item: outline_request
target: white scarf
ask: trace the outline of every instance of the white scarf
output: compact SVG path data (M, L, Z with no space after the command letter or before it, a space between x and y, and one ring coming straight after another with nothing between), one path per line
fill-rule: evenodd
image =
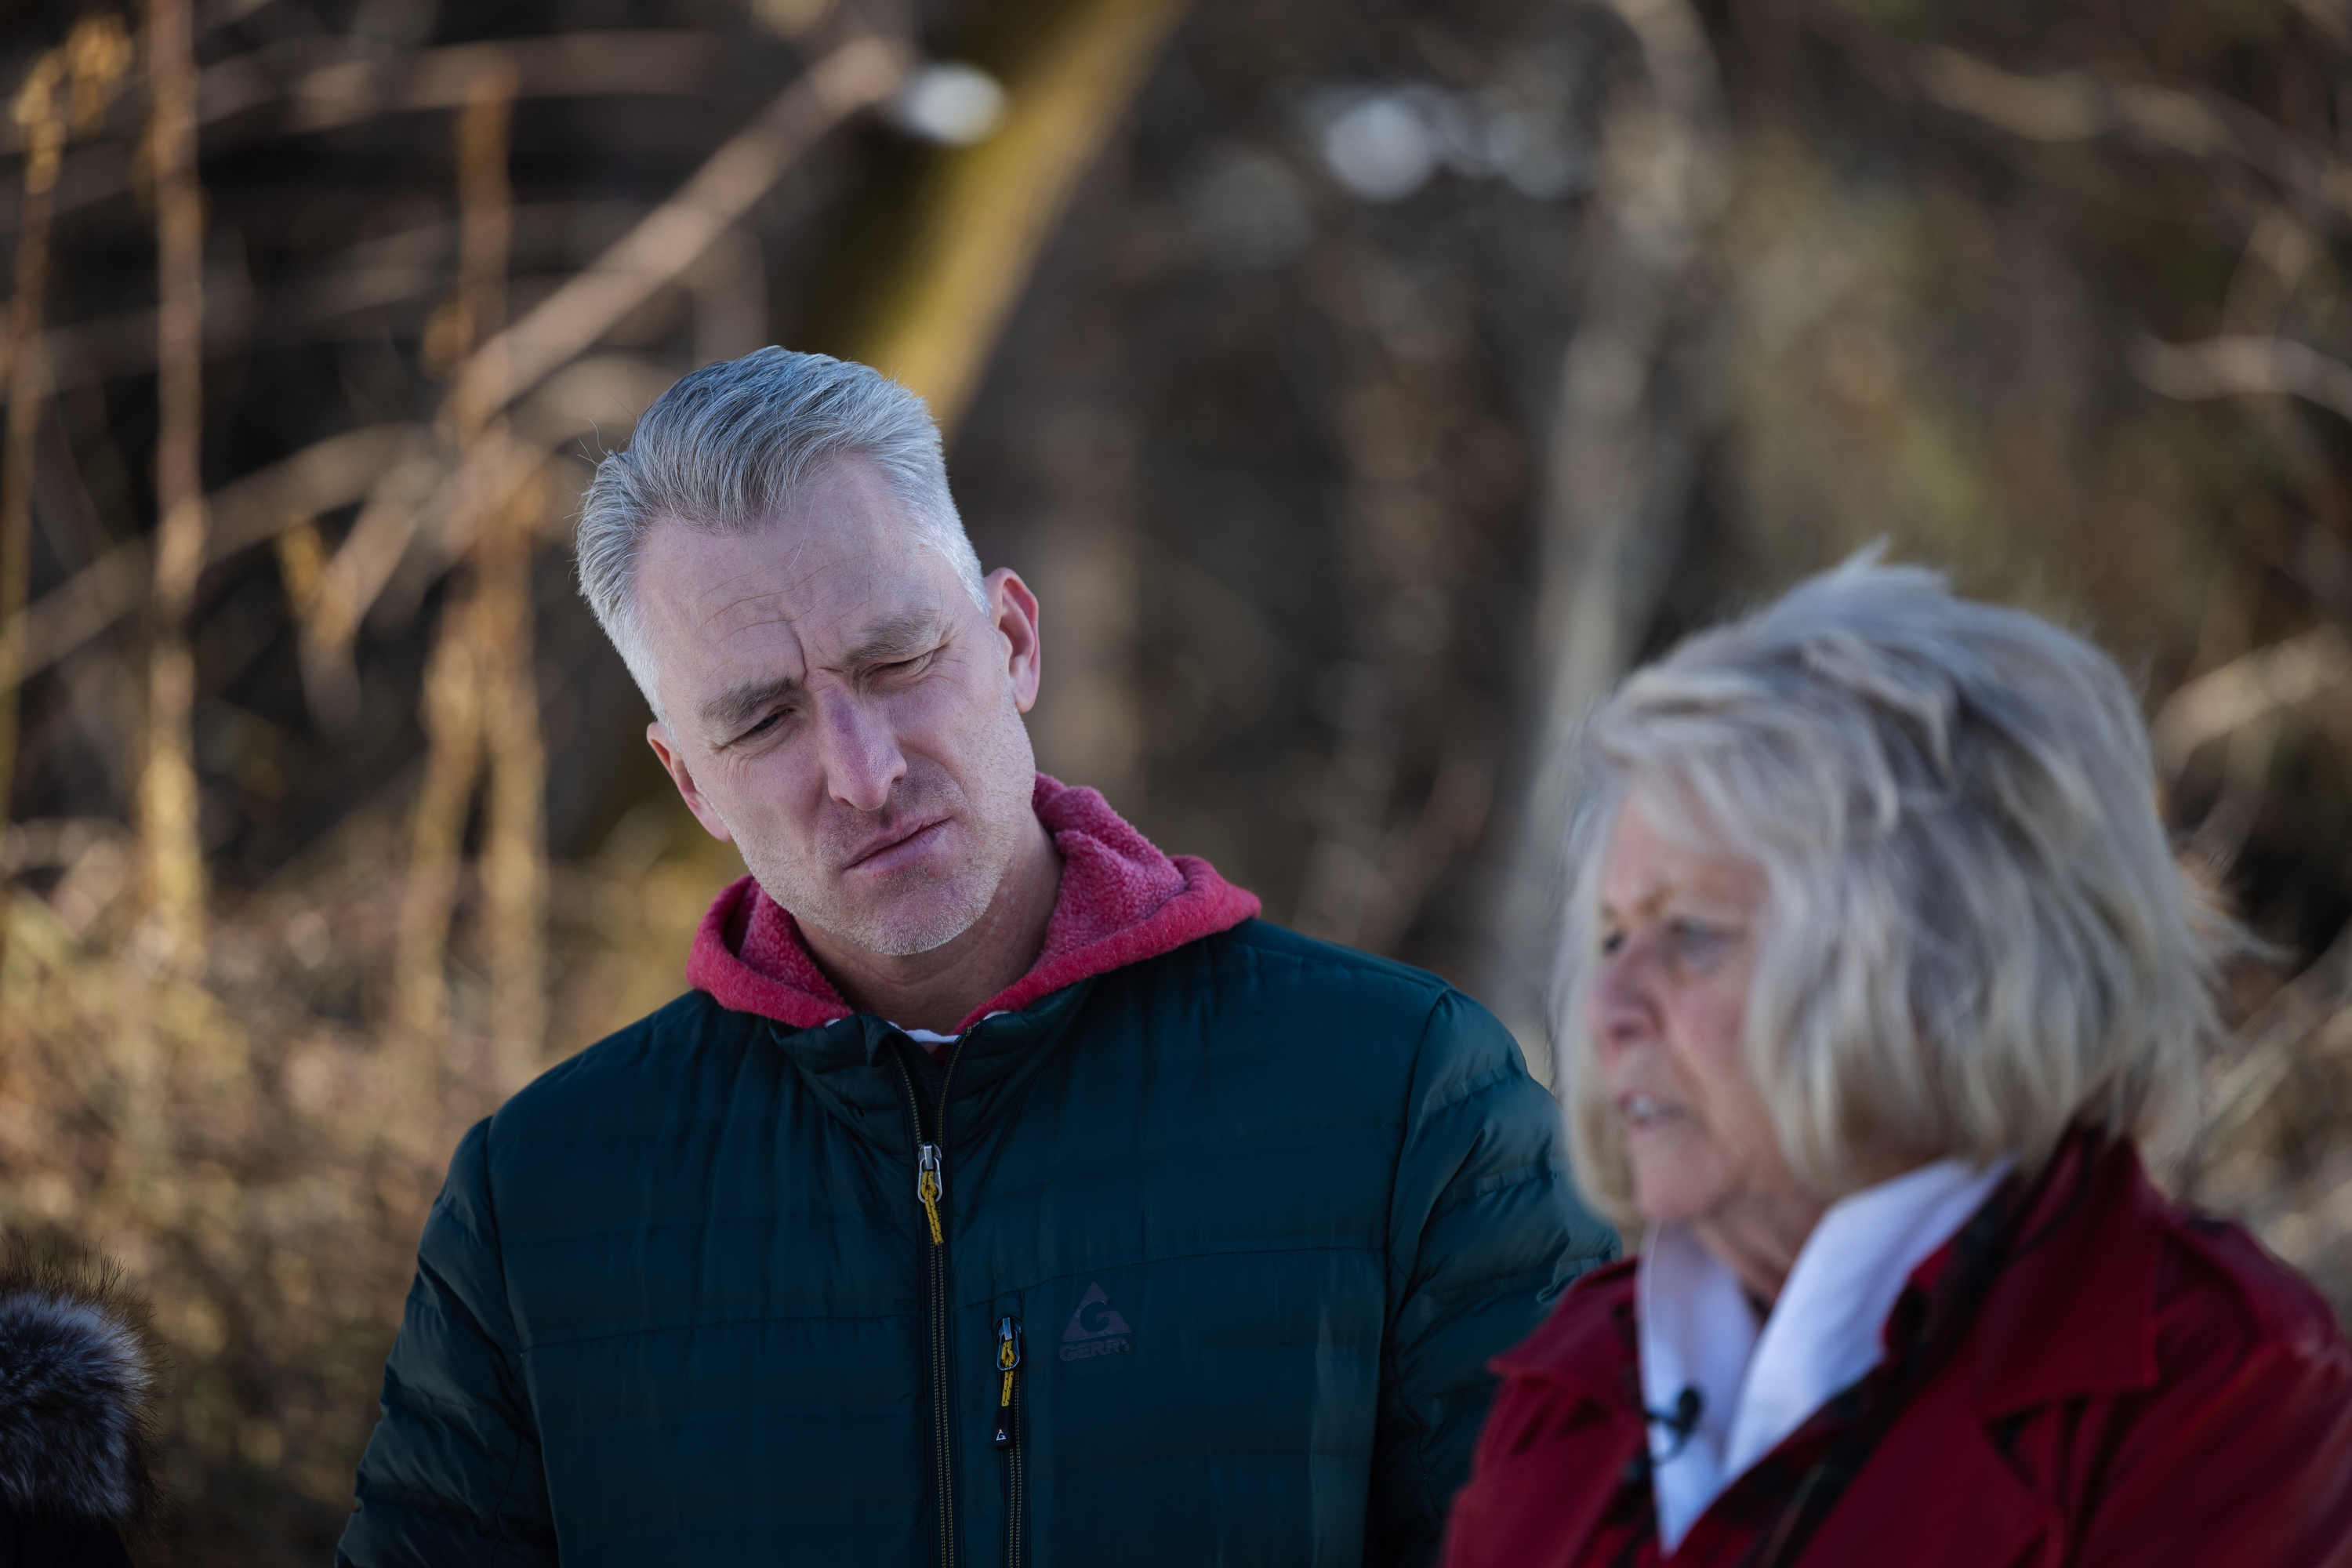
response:
M1685 1225L1654 1228L1643 1248L1639 1282L1641 1383L1647 1409L1670 1414L1685 1388L1696 1388L1701 1403L1696 1424L1685 1437L1654 1419L1649 1434L1661 1545L1671 1553L1716 1498L1838 1394L1856 1383L1884 1358L1883 1326L1912 1272L1960 1229L2014 1164L2005 1157L1979 1171L1955 1160L1938 1161L1849 1195L1830 1206L1805 1242L1769 1316L1760 1328L1733 1271L1706 1249Z

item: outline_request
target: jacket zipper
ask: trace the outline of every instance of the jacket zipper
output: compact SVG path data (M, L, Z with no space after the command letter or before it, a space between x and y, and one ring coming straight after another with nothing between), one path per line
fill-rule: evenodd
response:
M996 1364L1001 1379L993 1446L1006 1457L1006 1527L1005 1568L1020 1568L1022 1555L1024 1455L1019 1440L1017 1398L1023 1352L1022 1326L1018 1318L1006 1314L998 1322Z
M944 1151L948 1083L972 1029L967 1029L959 1036L946 1063L929 1140L925 1138L925 1121L912 1075L902 1057L897 1059L908 1096L917 1138L917 1192L928 1226L927 1274L936 1478L940 1523L939 1568L957 1568L953 1511L948 1289L945 1232L940 1207L944 1196Z

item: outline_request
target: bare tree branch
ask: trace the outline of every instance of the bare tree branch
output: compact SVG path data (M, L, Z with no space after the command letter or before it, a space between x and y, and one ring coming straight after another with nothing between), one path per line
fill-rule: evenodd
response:
M1657 548L1659 530L1679 504L1680 463L1666 456L1677 435L1655 425L1652 379L1684 279L1730 193L1730 151L1717 63L1703 24L1685 0L1613 0L1612 6L1635 37L1646 91L1622 90L1604 132L1602 177L1589 221L1591 257L1548 442L1537 634L1540 650L1538 730L1512 872L1496 919L1497 971L1489 986L1523 1035L1537 1028L1551 954L1551 904L1559 878L1570 783L1566 765L1577 723L1620 674L1654 608L1669 552Z
M707 93L726 65L722 40L707 33L644 31L584 33L432 48L389 60L355 60L314 70L294 81L288 91L288 132L317 132L389 113L461 108L473 84L489 71L510 70L517 98Z
M1042 55L1013 87L1013 108L1003 126L985 141L955 153L941 165L921 199L916 230L900 250L898 273L887 290L880 331L857 353L924 395L943 429L955 429L1003 326L1074 187L1133 98L1186 0L1093 0L1066 8Z
M302 39L232 54L202 70L197 91L198 123L225 145L243 139L226 122L274 107L283 115L274 129L298 133L322 131L387 114L458 109L468 86L483 70L508 64L516 73L519 99L590 96L704 94L726 66L725 40L701 32L650 30L585 32L425 48L390 58L366 53L340 39ZM0 131L0 156L22 152L21 135L12 126Z
M2147 386L2165 395L2186 400L2262 395L2299 396L2352 421L2352 368L2293 340L2261 335L2228 335L2186 344L2170 344L2152 340L2143 342L2134 356L2134 369Z
M433 48L392 59L348 58L349 46L307 39L231 56L202 73L197 112L210 145L223 148L289 132L314 132L387 114L452 109L462 102L466 81L498 57L511 61L521 78L521 98L707 95L724 65L724 43L707 35L649 30L567 35ZM132 186L133 161L119 141L68 153L56 190L55 209L61 214L119 196ZM12 231L17 221L15 190L0 188L0 232ZM11 127L0 126L0 156L22 151Z
M2239 1052L2213 1089L2200 1141L2208 1151L2223 1147L2240 1127L2260 1111L2305 1053L2306 1045L2327 1030L2339 1040L2352 1037L2330 1025L2352 1016L2352 927L2347 927L2320 958L2282 988L2238 1034Z
M359 500L409 442L425 439L414 426L386 425L365 427L326 439L216 491L210 500L213 526L205 544L207 564L268 540L295 519L310 517ZM138 606L152 582L152 554L143 539L117 547L31 605L21 616L24 677L40 672Z
M2219 94L2120 79L2088 69L2068 69L2038 76L2020 75L1948 47L1924 51L1914 68L1921 89L1936 102L2029 140L2061 143L2123 133L2195 159L2227 156L2257 171L2316 211L2329 212L2340 222L2352 215L2352 172L2261 114Z
M207 521L201 475L204 201L197 176L194 61L190 0L149 0L148 42L152 121L150 144L154 166L158 278L157 348L159 416L155 467L156 523L152 585L155 638L150 659L146 743L138 796L144 886L163 964L183 973L203 961L205 884L193 732L195 672L185 628L207 552Z
M0 469L0 826L7 822L16 769L23 659L22 608L29 590L32 495L38 429L47 387L40 331L50 264L50 198L68 128L62 49L40 58L19 89L11 119L25 129L35 149L24 170L24 220L16 246L15 293L7 317L5 376L9 399L5 426L5 469ZM0 920L0 960L5 960L7 934L5 920Z
M2289 5L2339 47L2352 48L2352 5L2347 5L2344 0L2288 0Z
M269 289L268 310L257 311L246 293L215 288L207 300L204 334L207 356L247 353L257 346L320 342L355 334L375 340L386 307L411 307L446 287L455 223L424 224L320 258L315 275L278 282ZM673 282L694 298L699 358L733 357L766 340L765 278L759 244L740 225L719 237L698 263L684 269ZM54 392L152 372L156 333L154 310L142 308L50 326L39 339ZM555 249L553 237L609 226L616 213L634 222L650 209L647 204L614 201L555 201L522 206L516 213L518 231L535 234L538 265L569 271L573 258Z
M887 96L904 77L909 60L902 46L869 36L842 46L787 88L741 132L719 149L674 195L590 266L468 359L453 388L445 417L458 422L484 419L591 346L633 309L691 266L768 191L806 148L844 119Z
M2242 656L2179 688L2163 703L2150 730L2158 769L2168 778L2177 776L2198 748L2281 709L2295 706L2352 683L2352 648L2336 626L2327 623L2302 635Z
M270 540L289 526L377 495L398 469L404 477L383 493L388 510L366 531L397 539L386 560L382 550L368 552L378 570L352 580L361 619L386 587L424 522L447 510L453 479L436 457L431 437L421 426L385 423L331 437L216 490L208 500L212 525L206 549L207 566ZM595 428L625 429L675 376L676 369L617 353L576 361L514 412L512 435L536 451L518 458L510 477L472 479L502 495L561 445ZM24 637L21 673L26 679L50 667L141 605L151 581L153 562L147 542L135 539L85 567L15 617ZM435 557L426 581L464 548L471 534L454 521L446 539L436 532L429 541Z

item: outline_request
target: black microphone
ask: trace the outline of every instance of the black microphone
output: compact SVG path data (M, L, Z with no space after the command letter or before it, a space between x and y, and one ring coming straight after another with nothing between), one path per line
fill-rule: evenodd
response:
M1686 1384L1677 1394L1672 1413L1663 1413L1643 1408L1646 1423L1664 1426L1672 1436L1672 1445L1666 1453L1655 1461L1662 1463L1675 1458L1684 1449L1700 1420L1704 1404L1703 1394L1695 1384Z
M1674 1436L1672 1445L1664 1456L1654 1457L1645 1443L1626 1464L1622 1477L1625 1485L1634 1487L1649 1484L1656 1465L1672 1460L1682 1452L1699 1422L1704 1404L1703 1394L1696 1385L1685 1385L1677 1395L1671 1414L1642 1408L1646 1424L1663 1426Z

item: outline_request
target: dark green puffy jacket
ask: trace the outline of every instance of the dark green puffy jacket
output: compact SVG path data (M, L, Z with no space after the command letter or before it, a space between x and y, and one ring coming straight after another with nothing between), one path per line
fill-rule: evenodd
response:
M1612 1253L1615 1238L1571 1198L1558 1110L1489 1014L1433 976L1249 921L979 1022L940 1061L871 1015L795 1030L694 993L551 1070L466 1136L433 1212L339 1562L357 1565L833 1563L867 1565L1329 1565L1431 1561L1492 1389L1486 1362L1534 1330L1568 1280ZM918 1188L929 1145L939 1154L938 1238Z

